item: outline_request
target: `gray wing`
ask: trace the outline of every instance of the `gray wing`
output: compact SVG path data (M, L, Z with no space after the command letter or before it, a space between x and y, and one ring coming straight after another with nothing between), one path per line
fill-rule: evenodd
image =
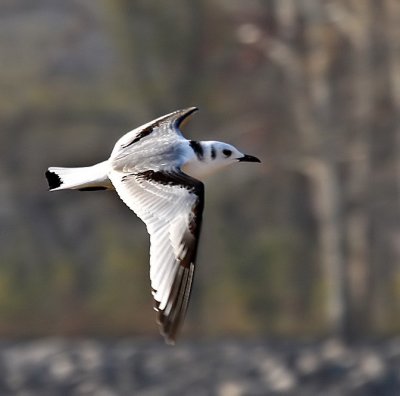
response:
M148 123L129 132L120 138L115 145L110 157L114 168L122 170L128 166L131 168L139 169L142 164L143 160L153 161L154 166L160 163L160 159L171 161L176 157L176 153L171 152L171 158L167 157L169 153L174 146L177 140L184 139L179 128L182 124L191 114L197 110L196 106L185 109L176 111L158 118ZM148 169L154 169L147 163L146 165ZM157 140L157 144L153 143ZM142 170L147 168L143 167Z
M140 173L124 174L120 172L112 172L110 178L122 200L145 222L150 236L150 274L152 290L161 331L167 342L174 343L176 336L185 316L189 300L194 273L195 263L204 205L204 185L199 181L188 176L180 171L168 172L161 172L149 170Z

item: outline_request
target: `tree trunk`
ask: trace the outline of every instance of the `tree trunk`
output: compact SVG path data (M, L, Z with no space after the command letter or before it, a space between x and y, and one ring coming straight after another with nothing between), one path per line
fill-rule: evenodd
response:
M309 8L309 2L285 2L283 9L277 1L277 19L283 25L282 32L288 18L294 19L296 15L300 15L307 20L304 36L305 55L301 55L282 41L272 39L268 44L268 55L282 66L287 78L289 91L288 98L292 101L291 106L302 145L304 157L297 162L302 171L310 178L312 187L312 197L319 233L319 249L321 263L325 273L327 322L331 333L337 336L348 336L348 302L347 279L344 267L342 197L337 162L336 138L335 136L336 128L332 122L329 71L331 59L330 37L323 22L323 8L320 4Z

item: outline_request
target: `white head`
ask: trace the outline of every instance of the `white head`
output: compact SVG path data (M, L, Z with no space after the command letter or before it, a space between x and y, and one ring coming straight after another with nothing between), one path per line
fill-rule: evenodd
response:
M261 162L259 159L253 156L242 153L238 149L231 145L226 143L215 141L203 141L199 142L195 141L190 141L189 144L192 149L194 154L182 168L185 173L197 178L201 178L232 164L240 162Z

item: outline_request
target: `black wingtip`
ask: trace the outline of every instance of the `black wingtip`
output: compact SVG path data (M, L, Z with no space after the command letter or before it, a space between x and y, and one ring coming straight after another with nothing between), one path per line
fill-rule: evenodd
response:
M61 186L62 182L61 178L55 173L48 170L47 170L45 174L46 177L49 185L49 190L52 190Z
M181 110L176 111L179 115L176 120L175 126L179 128L179 127L184 125L191 114L197 111L198 111L198 107L191 107Z

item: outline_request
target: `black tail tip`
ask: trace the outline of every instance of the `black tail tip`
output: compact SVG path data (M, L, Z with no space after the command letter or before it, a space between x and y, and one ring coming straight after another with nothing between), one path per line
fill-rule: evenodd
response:
M55 173L48 170L47 170L45 174L46 177L49 185L49 190L51 190L57 188L61 186L62 182L61 178Z

